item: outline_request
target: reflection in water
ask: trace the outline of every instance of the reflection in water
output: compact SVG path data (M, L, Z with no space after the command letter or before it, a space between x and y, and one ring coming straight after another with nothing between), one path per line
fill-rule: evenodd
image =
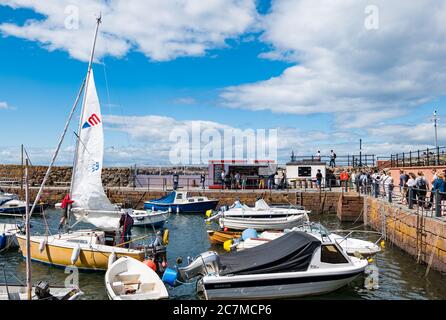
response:
M414 259L399 249L387 242L385 250L376 256L375 263L379 270L379 289L370 291L364 288L364 278L359 278L349 285L333 293L318 297L310 297L305 299L446 299L446 286L443 285L445 280L444 276L432 269L426 279L424 276L426 268L416 264ZM221 248L212 248L207 240L206 226L203 215L181 215L173 214L166 226L170 231L170 239L168 249L168 261L170 266L174 266L177 258L181 256L187 264L187 256L194 257L207 250L216 250L221 252ZM107 299L104 282L104 274L95 272L85 273L81 272L79 277L81 290L85 293L84 299ZM16 283L25 279L25 261L18 252L8 252L0 256L0 264L5 264L9 282ZM34 262L32 268L34 281L45 280L54 285L63 285L67 275L62 268L50 267L46 265ZM168 288L171 297L177 299L197 299L195 283L174 288ZM322 222L329 230L344 229L349 229L353 226L347 223L341 224L334 215L313 215L310 220ZM56 211L48 211L48 223L52 229L57 228L60 214ZM133 233L136 237L152 232L152 229L134 228ZM43 220L36 219L34 225L33 232L43 232ZM376 241L376 235L354 235L361 238ZM2 223L14 222L13 220L1 219ZM362 230L370 230L366 228Z

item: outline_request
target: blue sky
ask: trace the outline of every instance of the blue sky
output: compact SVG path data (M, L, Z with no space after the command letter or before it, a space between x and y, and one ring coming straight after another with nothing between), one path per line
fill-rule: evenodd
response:
M424 31L415 32L412 39L404 38L404 31L410 31L410 22L425 18L434 12L412 5L404 9L403 22L398 26L387 16L380 19L382 27L373 34L358 28L357 33L344 23L346 17L361 22L368 17L362 14L367 2L351 3L351 12L339 14L342 2L334 1L319 8L336 13L321 22L313 18L321 12L308 1L215 1L207 8L198 8L199 2L187 1L175 17L175 3L153 9L173 16L171 24L142 21L135 16L139 6L149 9L157 2L141 1L128 10L118 10L120 1L47 1L48 5L18 0L10 1L0 0L0 102L1 134L0 162L14 162L21 142L30 149L37 162L47 162L60 134L66 118L87 68L85 60L93 33L95 6L103 7L104 18L101 30L114 39L99 38L95 78L104 115L118 116L130 123L136 119L138 128L134 131L111 124L116 130L106 130L106 146L130 153L137 149L143 150L132 158L109 154L108 164L122 165L137 162L148 164L164 163L168 143L157 136L144 135L144 116L158 116L172 119L183 126L196 119L241 129L279 128L279 159L284 162L293 148L300 154L314 153L318 148L327 153L333 147L340 153L357 153L355 144L361 138L366 142L368 152L382 155L432 145L433 133L429 119L435 108L441 115L445 101L443 48L416 52L422 37L425 47L444 37L440 24L427 25ZM65 7L73 3L79 5L81 26L78 31L64 30ZM401 15L401 8L394 4L387 8L385 1L377 1L388 15ZM59 163L68 163L74 135L70 134L64 146L66 152ZM138 19L133 28L112 26L119 19ZM159 157L153 156L153 146L160 147ZM168 33L171 38L156 38L162 32ZM191 11L192 18L179 21ZM394 41L401 47L389 45L389 41ZM140 37L148 28L152 33ZM55 11L53 2L62 7ZM159 127L167 132L173 128ZM175 49L169 49L173 42Z

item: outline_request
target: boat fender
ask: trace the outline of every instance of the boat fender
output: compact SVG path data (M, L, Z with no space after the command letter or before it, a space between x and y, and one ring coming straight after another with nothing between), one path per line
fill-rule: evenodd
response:
M110 268L112 264L116 261L117 257L114 251L109 255L108 262L108 268Z
M165 284L166 283L172 287L175 287L177 284L177 280L178 274L177 270L169 268L167 268L163 275L162 280Z
M228 240L224 242L223 247L225 251L230 252L233 244L233 241L232 240Z
M147 259L149 260L144 261L144 264L150 268L154 271L156 272L157 270L156 264L152 261L154 260Z
M152 212L155 212L155 208L156 207L152 206Z
M172 213L172 207L169 207L168 210L169 213Z
M80 246L78 244L78 246L74 248L71 256L71 264L74 265L75 265L75 264L79 258L81 250Z
M47 239L45 238L44 238L40 241L39 248L40 253L42 253L45 249L47 243Z
M380 243L381 248L384 249L385 247L385 242L383 239Z
M179 206L177 206L176 211L177 214L180 213L180 209Z
M207 212L206 210L206 217L208 218L212 216L213 211L212 210L208 210Z
M242 236L242 240L246 241L247 240L251 238L258 238L258 234L256 230L254 229L247 229L243 231Z
M166 229L163 234L163 242L164 246L167 246L169 242L169 231L170 230Z

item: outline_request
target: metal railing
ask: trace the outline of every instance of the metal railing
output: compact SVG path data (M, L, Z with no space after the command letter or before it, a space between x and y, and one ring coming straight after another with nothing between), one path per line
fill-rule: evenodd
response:
M355 155L342 155L336 156L335 163L336 166L359 167L375 166L376 162L376 156L368 154L359 154ZM321 155L320 157L316 155L310 156L292 156L292 162L309 161L307 162L314 161L319 161L325 163L329 165L331 160L332 160L331 156Z
M390 162L391 167L412 167L433 166L446 165L446 147L437 147L435 148L428 148L420 150L412 151L404 153L396 154L391 155Z

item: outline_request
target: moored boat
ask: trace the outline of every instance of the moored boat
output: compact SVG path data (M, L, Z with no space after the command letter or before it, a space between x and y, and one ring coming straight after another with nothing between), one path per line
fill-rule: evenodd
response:
M108 241L104 231L83 230L52 236L40 236L34 235L30 237L31 243L31 260L36 261L54 266L64 267L73 265L77 267L81 270L104 271L108 269L108 259L111 254L115 254L118 257L125 256L129 256L140 261L144 261L146 252L142 249L134 249L107 245L106 241ZM27 257L26 244L26 235L17 233L17 237L23 256Z
M207 232L210 243L216 245L225 243L226 241L240 238L241 234L241 232L223 231L208 230Z
M347 256L336 242L326 241L322 242L311 234L295 231L287 234L262 246L258 246L244 251L220 255L214 252L207 252L202 254L186 267L178 269L177 278L180 284L196 277L199 278L199 287L204 293L206 299L266 299L291 298L328 293L336 290L350 283L363 273L368 264L367 260L363 260Z
M105 281L107 293L111 300L152 300L167 299L169 296L165 286L155 271L143 263L130 257L122 257L110 265L105 275Z
M169 218L171 214L167 211L152 211L148 210L144 211L132 211L128 214L134 219L134 226L138 226L142 227L143 226L157 228L162 228Z
M17 243L16 233L20 231L19 230L18 226L14 224L0 224L0 252L10 249L19 247L18 246L18 241Z
M218 204L219 200L213 199L209 199L204 196L197 196L193 197L189 196L188 192L174 191L164 197L157 199L152 200L144 202L144 208L148 210L157 210L173 212L180 213L203 213L209 210L215 210Z
M282 217L266 218L253 218L233 217L229 217L223 216L219 218L219 224L222 229L229 228L227 229L238 230L252 229L259 230L280 230L289 229L303 224L309 222L309 216L305 213L303 214L299 214Z

